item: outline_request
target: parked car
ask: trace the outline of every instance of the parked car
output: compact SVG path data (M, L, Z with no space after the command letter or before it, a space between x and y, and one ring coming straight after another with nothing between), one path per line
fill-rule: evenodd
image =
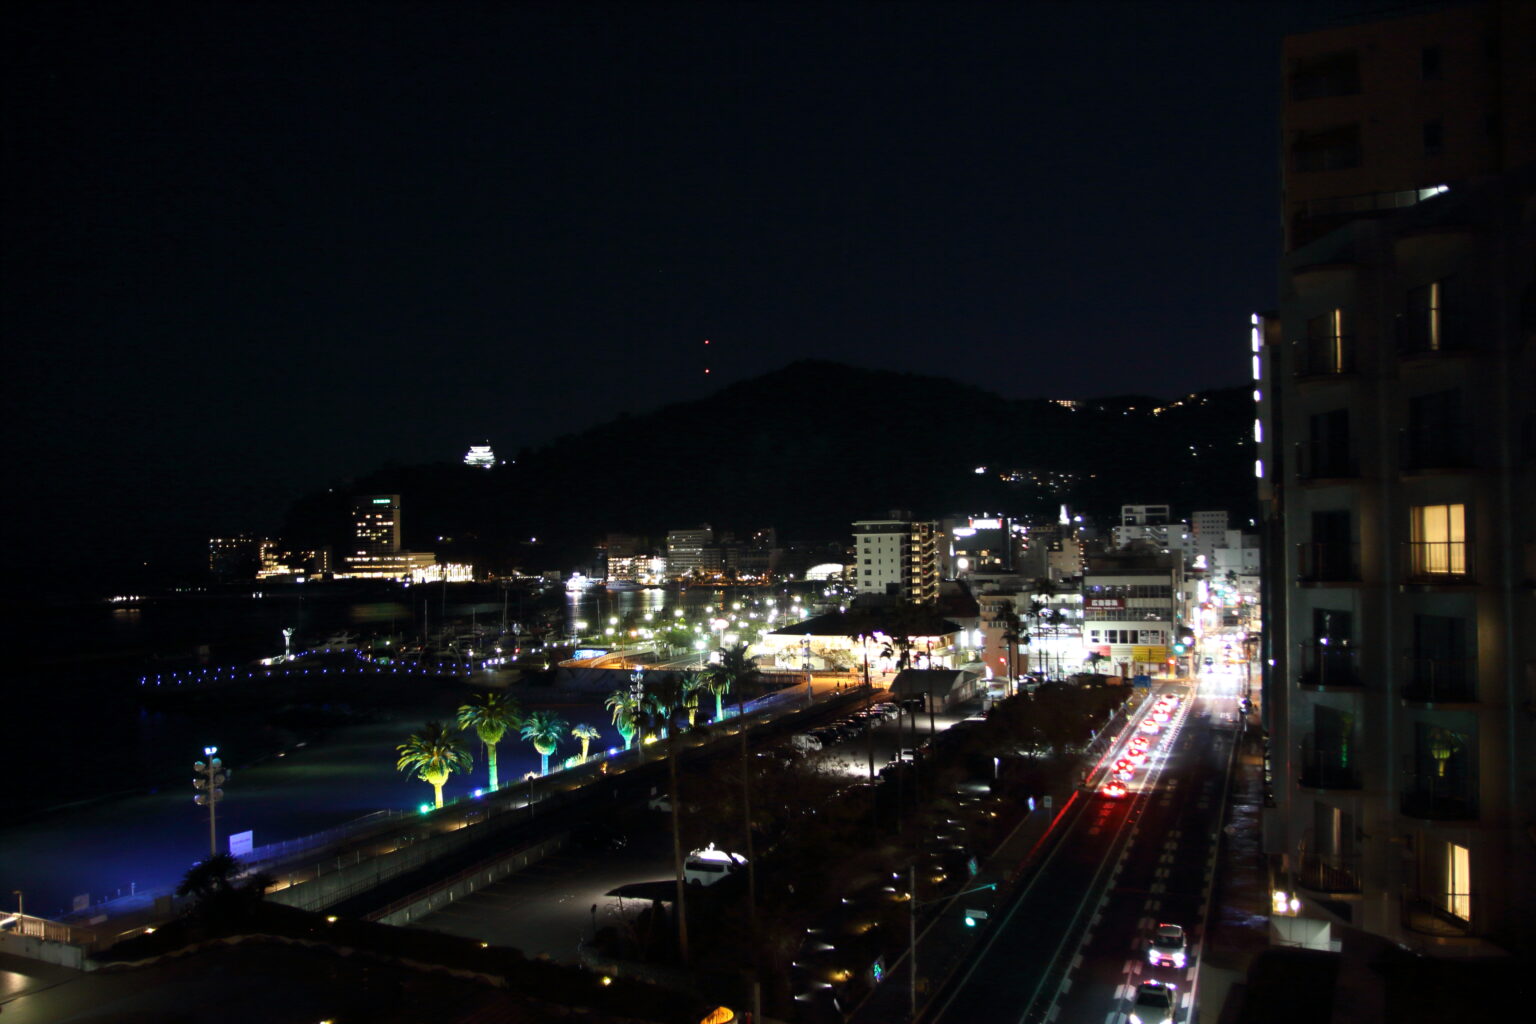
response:
M713 885L746 865L747 861L743 855L717 850L711 842L704 849L691 851L684 865L684 879L686 883L704 886Z
M823 749L822 741L812 734L803 733L794 735L790 741L790 745L798 752L804 754L819 752Z

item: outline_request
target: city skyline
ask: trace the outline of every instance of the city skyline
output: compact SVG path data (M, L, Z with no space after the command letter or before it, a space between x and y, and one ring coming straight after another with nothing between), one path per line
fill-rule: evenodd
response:
M1277 100L1271 72L1282 34L1336 13L1333 5L831 6L456 5L452 10L386 5L364 25L350 6L152 8L129 21L102 5L35 5L11 16L6 75L12 102L4 315L25 382L15 414L30 438L10 456L37 496L22 512L30 536L148 537L176 521L186 537L221 531L236 509L278 514L291 496L379 466L456 457L465 444L490 439L506 455L596 423L691 398L811 355L867 366L950 376L1013 397L1068 397L1131 392L1172 394L1243 381L1245 317L1273 300ZM90 510L106 492L115 512L104 524Z

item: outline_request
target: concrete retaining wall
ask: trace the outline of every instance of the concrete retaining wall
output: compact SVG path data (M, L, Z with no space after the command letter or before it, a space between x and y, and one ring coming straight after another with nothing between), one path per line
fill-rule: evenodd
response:
M453 902L531 865L565 848L569 840L569 833L562 833L490 862L484 863L385 908L376 915L370 914L369 919L392 925L407 925Z
M80 970L89 969L85 951L82 947L67 943L30 936L22 936L0 931L0 953L13 955Z

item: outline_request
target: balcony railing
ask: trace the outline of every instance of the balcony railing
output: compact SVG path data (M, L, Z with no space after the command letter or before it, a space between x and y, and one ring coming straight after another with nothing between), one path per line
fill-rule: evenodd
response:
M1299 864L1296 879L1300 885L1315 892L1331 894L1356 894L1362 892L1359 860L1359 856L1322 858L1309 856L1302 858Z
M1359 688L1363 686L1363 678L1360 672L1357 651L1336 641L1313 640L1300 643L1300 670L1298 681L1301 686L1328 688Z
M1415 473L1472 469L1476 466L1476 457L1466 429L1454 428L1445 431L1405 430L1399 432L1399 469L1405 473Z
M1299 379L1322 378L1352 374L1356 372L1356 356L1353 336L1343 335L1329 338L1300 340L1293 343L1293 375Z
M1346 449L1336 445L1324 445L1310 441L1296 443L1295 453L1298 479L1302 481L1315 481L1329 479L1353 479L1359 476L1358 462Z
M1473 582L1473 555L1471 541L1405 541L1406 559L1406 577L1409 582L1428 584L1461 584Z
M1452 355L1472 351L1474 334L1469 328L1466 317L1443 309L1399 316L1396 321L1396 348L1400 356L1423 356Z
M1470 657L1435 657L1408 655L1403 660L1403 698L1411 701L1431 703L1476 702L1476 660Z
M1306 583L1329 582L1356 582L1360 580L1358 545L1352 542L1304 542L1298 545L1298 580Z
M1300 761L1300 785L1308 788L1342 790L1356 790L1361 788L1360 775L1344 748L1318 747L1313 737L1309 736L1303 739Z
M1478 816L1478 803L1475 783L1458 781L1454 782L1439 777L1434 766L1429 766L1416 776L1410 776L1401 798L1401 813L1406 816L1420 819L1441 821L1454 820L1475 820Z
M1430 893L1409 890L1402 896L1402 923L1409 930L1422 934L1444 937L1464 937L1474 935L1476 922L1482 920L1483 895L1479 893Z

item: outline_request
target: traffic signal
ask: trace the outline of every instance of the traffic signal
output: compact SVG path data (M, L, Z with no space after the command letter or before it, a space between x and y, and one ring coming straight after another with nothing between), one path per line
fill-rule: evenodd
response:
M1176 641L1173 646L1173 652L1177 655L1182 655L1188 653L1188 645L1183 641Z

